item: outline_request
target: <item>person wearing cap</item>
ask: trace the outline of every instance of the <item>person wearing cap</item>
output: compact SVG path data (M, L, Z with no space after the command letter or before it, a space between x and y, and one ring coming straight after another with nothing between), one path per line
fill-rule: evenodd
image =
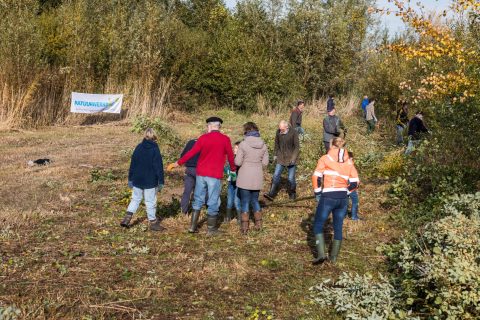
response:
M219 232L217 222L220 204L221 182L223 175L225 160L227 159L229 163L231 172L235 173L236 169L232 147L230 138L219 131L223 122L219 117L211 117L206 120L207 124L207 133L201 135L192 148L176 162L171 164L167 168L169 171L176 167L183 165L197 154L199 154L196 173L196 181L194 194L193 211L191 219L191 225L188 231L191 233L197 232L197 226L201 208L206 204L208 208L207 211L207 221L208 235L215 235ZM209 198L205 204L206 195Z
M327 107L327 111L328 115L324 118L323 123L323 129L324 127L323 136L323 140L325 148L325 152L328 153L332 139L336 137L345 136L346 129L344 125L338 116L336 116L336 111L333 103Z
M294 129L298 134L303 135L304 135L305 131L302 127L302 116L305 106L305 105L304 101L300 100L297 103L296 107L292 110L290 118L290 127Z

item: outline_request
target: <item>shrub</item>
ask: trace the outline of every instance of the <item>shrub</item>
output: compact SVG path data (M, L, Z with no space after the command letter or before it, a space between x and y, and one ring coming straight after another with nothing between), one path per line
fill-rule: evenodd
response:
M164 144L175 149L182 146L182 142L173 129L159 118L152 118L144 116L138 116L133 120L132 125L132 132L139 133L143 133L148 128L153 128L155 131L160 141Z
M333 306L336 312L340 313L347 319L416 319L411 317L410 313L399 309L396 300L395 290L387 278L381 275L379 280L375 281L372 275L366 274L362 276L347 273L343 273L334 284L328 279L321 284L310 288L312 301L324 307L328 307Z
M400 149L389 153L384 157L383 161L379 162L377 167L378 169L378 173L383 176L390 177L398 176L403 172L405 164L405 159L403 155L403 150Z
M392 266L398 273L398 282L402 289L402 295L404 299L414 310L431 316L436 319L478 319L480 315L480 219L477 213L469 217L458 212L458 208L464 205L466 200L471 197L461 196L455 201L445 206L445 211L456 213L440 220L426 225L424 232L407 240L403 240L388 253ZM475 201L477 209L480 202Z

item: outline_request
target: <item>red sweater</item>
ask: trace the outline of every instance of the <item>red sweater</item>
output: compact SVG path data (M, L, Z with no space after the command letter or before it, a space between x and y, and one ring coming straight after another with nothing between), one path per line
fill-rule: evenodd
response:
M178 164L182 165L199 152L199 156L196 171L197 176L201 176L210 177L222 180L225 161L227 157L232 172L236 170L230 138L218 131L213 131L203 135L196 142L191 150L178 160Z

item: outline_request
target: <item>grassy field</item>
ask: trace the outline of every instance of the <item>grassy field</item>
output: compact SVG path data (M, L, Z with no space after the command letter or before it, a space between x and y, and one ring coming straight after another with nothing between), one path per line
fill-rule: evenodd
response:
M128 203L127 171L132 150L141 139L141 135L132 133L130 123L120 122L86 126L55 127L30 131L16 130L0 132L0 204L0 306L15 306L21 311L21 319L326 319L340 318L331 310L321 309L309 301L309 288L327 278L334 278L343 272L376 273L385 269L382 256L374 249L398 236L399 232L388 217L389 212L381 207L389 184L376 177L374 167L361 166L360 212L367 220L360 222L345 221L345 239L337 265L312 266L310 262L313 257L311 226L315 201L309 200L282 207L265 207L264 231L241 235L235 222L220 227L225 232L217 237L207 237L205 224L195 236L186 232L190 220L179 215L179 200L182 189L183 170L167 173L166 185L159 198L159 213L167 230L163 233L148 233L143 207L135 217L135 226L127 230L120 228L119 223ZM320 153L322 115L318 112L310 112L305 119L308 136L302 144L302 158L297 176L299 197L311 195L310 177ZM348 138L349 146L359 158L385 151L382 136L376 133L366 138L366 129L361 120L346 107L341 110L350 129ZM172 114L168 122L174 135L183 142L201 132L205 116L214 112L204 112L196 115ZM248 117L259 124L262 134L272 148L276 122L287 115L271 114ZM224 129L234 141L240 138L240 126L248 118L223 109L217 112L225 120ZM176 160L180 146L160 138L160 147L167 160ZM54 161L49 166L27 167L27 160L49 157ZM279 202L288 199L284 188L278 198ZM270 166L266 179L265 189L269 184L272 170Z

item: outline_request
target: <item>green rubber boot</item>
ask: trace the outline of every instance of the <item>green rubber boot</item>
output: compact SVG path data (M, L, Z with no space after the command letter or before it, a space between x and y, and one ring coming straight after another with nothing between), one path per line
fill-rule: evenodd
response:
M232 209L227 208L226 210L226 214L224 218L224 223L229 223L232 219Z
M221 232L218 228L217 222L217 218L218 214L216 215L208 215L207 218L207 235L210 236L214 236L220 234Z
M189 233L196 233L197 231L198 221L200 213L200 210L194 210L191 217L191 225L189 229L188 230Z
M313 265L317 265L321 264L327 260L327 258L325 254L325 244L324 235L322 234L316 234L315 237L315 241L317 252L317 258L315 258L312 262Z
M341 247L342 240L333 240L331 251L329 258L329 259L331 263L335 264Z

